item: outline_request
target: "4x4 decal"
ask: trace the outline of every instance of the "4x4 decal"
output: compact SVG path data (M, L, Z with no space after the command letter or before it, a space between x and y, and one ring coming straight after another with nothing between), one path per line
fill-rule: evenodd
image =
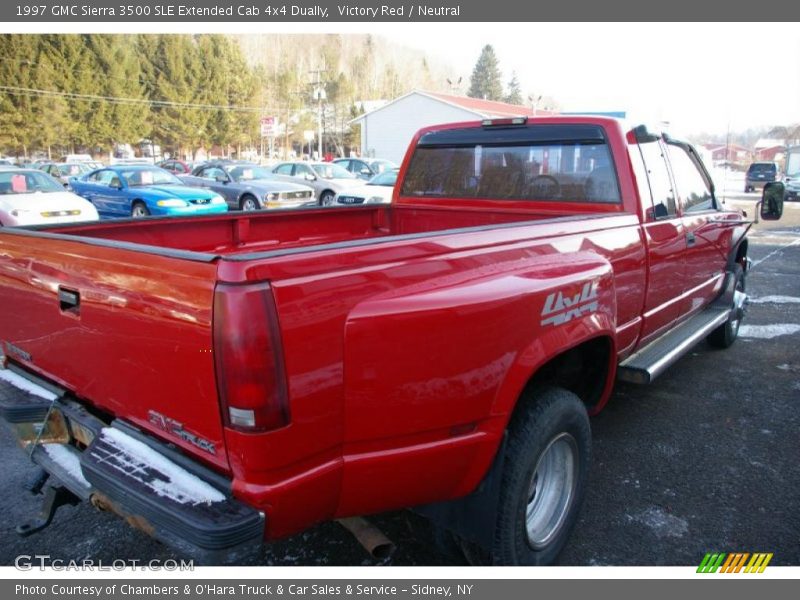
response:
M546 299L541 314L541 325L560 325L580 316L597 311L598 307L597 292L599 281L595 280L584 284L580 292L573 295L565 295L563 290L549 294Z

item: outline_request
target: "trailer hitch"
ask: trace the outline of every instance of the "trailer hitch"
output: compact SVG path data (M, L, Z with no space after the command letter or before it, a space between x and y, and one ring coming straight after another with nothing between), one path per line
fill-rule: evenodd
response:
M46 489L43 496L42 505L38 516L29 522L21 524L16 527L16 533L22 537L26 537L45 528L51 523L56 512L59 507L65 505L77 505L82 501L66 488L62 486L55 486L49 485Z

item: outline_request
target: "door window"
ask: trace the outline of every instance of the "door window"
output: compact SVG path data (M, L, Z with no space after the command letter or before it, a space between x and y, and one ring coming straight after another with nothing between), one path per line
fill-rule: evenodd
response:
M677 208L676 199L666 161L662 144L658 141L639 143L640 152L646 168L647 176L652 198L653 215L656 219L669 217L677 215Z
M682 200L684 212L698 212L717 209L713 195L706 180L700 171L696 163L684 147L673 144L667 144L669 157L678 192Z

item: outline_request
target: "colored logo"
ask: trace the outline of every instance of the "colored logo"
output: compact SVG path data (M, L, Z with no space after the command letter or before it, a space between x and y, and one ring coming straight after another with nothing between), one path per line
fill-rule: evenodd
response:
M763 573L773 556L773 553L707 553L697 569L697 573L715 573L718 571L721 573Z

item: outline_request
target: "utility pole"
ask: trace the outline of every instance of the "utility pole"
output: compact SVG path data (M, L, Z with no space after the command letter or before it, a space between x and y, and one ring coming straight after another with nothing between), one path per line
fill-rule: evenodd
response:
M326 93L322 84L322 74L328 70L323 68L310 71L310 74L314 75L314 80L311 84L312 88L312 99L317 101L318 115L318 157L321 161L323 156L322 151L322 104L325 99L326 101ZM309 146L309 154L311 154L311 150Z

